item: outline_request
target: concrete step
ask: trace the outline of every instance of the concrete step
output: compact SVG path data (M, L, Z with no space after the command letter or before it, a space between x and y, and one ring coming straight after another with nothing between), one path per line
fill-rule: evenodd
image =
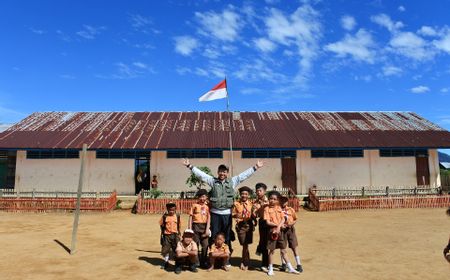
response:
M122 209L132 209L135 204L135 203L137 200L137 195L120 195L118 196L117 197L118 201L120 201L119 207Z

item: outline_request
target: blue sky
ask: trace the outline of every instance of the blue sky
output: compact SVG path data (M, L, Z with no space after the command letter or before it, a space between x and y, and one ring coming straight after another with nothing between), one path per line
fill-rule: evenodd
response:
M448 16L450 1L209 1L11 1L0 1L0 123L13 123L36 111L206 111L225 110L225 100L198 103L198 98L226 76L228 81L231 109L239 111L413 111L450 130L450 21Z

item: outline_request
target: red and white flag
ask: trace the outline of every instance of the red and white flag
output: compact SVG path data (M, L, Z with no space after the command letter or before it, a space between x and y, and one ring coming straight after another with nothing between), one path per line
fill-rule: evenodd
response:
M200 102L205 101L210 101L218 99L226 98L228 94L227 91L226 80L224 80L219 83L213 88L209 91L200 97L199 100Z

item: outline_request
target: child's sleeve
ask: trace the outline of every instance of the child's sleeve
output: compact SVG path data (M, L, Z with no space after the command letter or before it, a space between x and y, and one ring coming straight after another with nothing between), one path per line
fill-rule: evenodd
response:
M267 208L264 208L263 213L263 219L267 221L270 221L270 216L268 211L266 210L269 208L265 207Z
M190 210L189 215L192 216L194 215L195 204L193 205L192 206Z

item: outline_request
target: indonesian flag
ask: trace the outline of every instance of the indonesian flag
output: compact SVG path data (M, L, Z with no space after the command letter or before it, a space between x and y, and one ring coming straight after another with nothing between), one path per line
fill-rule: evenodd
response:
M227 91L226 80L224 80L219 83L213 88L209 91L200 97L199 100L200 102L205 101L210 101L218 99L226 98L228 94Z

